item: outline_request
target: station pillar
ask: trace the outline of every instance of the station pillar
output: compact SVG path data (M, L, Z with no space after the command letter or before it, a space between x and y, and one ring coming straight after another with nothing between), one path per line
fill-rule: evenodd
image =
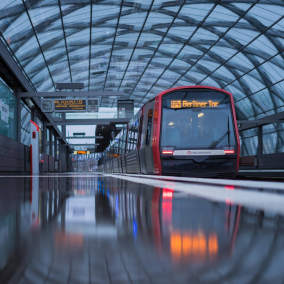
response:
M257 155L259 156L263 154L263 130L262 126L258 126L258 151Z
M35 122L31 121L30 122L31 126L30 147L30 153L31 159L30 157L31 169L31 174L39 174L39 128L37 124Z
M13 92L15 97L16 97L17 101L17 141L20 142L21 142L21 108L22 110L21 99L20 95L21 89L19 88L14 88Z

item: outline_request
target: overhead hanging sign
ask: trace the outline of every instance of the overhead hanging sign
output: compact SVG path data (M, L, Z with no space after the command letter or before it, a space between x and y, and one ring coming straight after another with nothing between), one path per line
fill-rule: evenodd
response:
M99 100L97 99L88 99L88 112L98 112L99 110Z
M0 100L0 106L1 116L1 120L2 120L7 123L9 122L9 105L5 104L4 101Z
M55 112L70 112L75 111L77 112L82 111L86 111L87 109L87 101L86 99L80 100L69 100L62 99L58 100L54 100L54 108Z
M75 146L75 151L87 151L87 146Z

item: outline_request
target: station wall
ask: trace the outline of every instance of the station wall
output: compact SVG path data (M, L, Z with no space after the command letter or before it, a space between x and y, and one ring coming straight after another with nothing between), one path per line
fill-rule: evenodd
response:
M7 172L23 172L25 169L25 160L26 160L25 156L29 155L29 147L27 148L21 143L18 142L10 138L0 135L0 171Z

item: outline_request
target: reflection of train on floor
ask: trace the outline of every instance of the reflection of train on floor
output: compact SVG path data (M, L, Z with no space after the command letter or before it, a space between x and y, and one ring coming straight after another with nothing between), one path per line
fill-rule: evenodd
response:
M239 227L240 211L240 206L231 204L228 200L226 203L217 203L176 192L170 189L166 188L153 187L145 184L134 183L119 179L110 178L106 176L101 176L99 180L102 189L97 194L108 196L110 202L100 206L106 207L101 211L110 211L109 217L115 215L115 224L113 224L117 229L117 236L119 240L127 240L128 245L131 244L131 239L135 241L135 249L141 249L144 261L148 263L147 257L154 259L153 250L155 250L162 256L163 261L171 259L175 262L188 264L197 262L203 266L207 266L209 261L214 261L230 255L233 251ZM127 246L128 253L132 253L132 246ZM146 253L147 248L151 250Z
M222 89L204 86L185 86L164 91L146 103L103 153L102 157L99 161L99 172L133 173L179 175L215 177L235 177L238 170L240 146L235 112L232 94Z

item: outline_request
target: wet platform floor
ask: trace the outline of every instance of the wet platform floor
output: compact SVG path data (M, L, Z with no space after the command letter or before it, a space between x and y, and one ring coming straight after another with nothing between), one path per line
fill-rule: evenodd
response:
M243 186L202 184L156 180L146 180L140 178L93 174L73 175L50 175L38 177L0 177L0 283L19 283L23 284L92 283L138 283L157 283L161 284L174 283L283 283L284 275L283 265L284 257L284 190L265 189L258 183L248 189ZM251 203L246 202L245 196L249 196Z

